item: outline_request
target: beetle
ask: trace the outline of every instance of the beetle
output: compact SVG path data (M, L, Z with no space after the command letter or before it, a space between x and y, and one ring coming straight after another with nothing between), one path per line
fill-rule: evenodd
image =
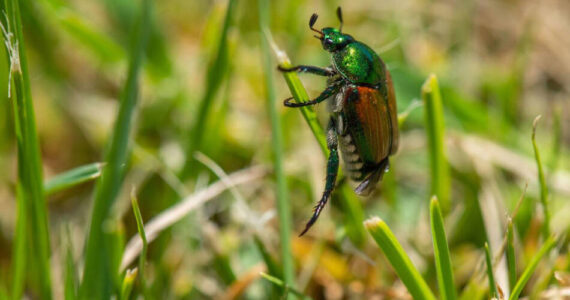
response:
M389 168L389 157L398 150L399 138L395 92L390 74L381 58L367 45L354 39L351 35L342 32L343 21L341 8L339 6L336 12L341 25L337 28L326 27L321 30L313 28L319 16L315 13L309 19L309 29L317 33L315 37L321 41L323 49L330 53L332 62L331 66L324 68L307 65L300 65L287 68L281 66L277 68L282 72L291 72L310 73L328 78L326 89L315 99L305 102L292 102L293 96L284 100L284 105L288 107L299 107L319 104L327 99L331 115L327 128L327 146L330 151L327 164L325 189L310 218L300 236L304 235L316 221L328 201L335 186L339 167L339 148L343 159L348 177L359 184L355 189L356 193L363 196L369 195Z

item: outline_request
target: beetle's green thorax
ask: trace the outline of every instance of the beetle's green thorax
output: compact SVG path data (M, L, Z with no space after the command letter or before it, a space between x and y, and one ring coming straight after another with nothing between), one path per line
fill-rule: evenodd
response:
M322 35L320 39L323 47L326 51L333 52L341 50L349 44L354 42L354 38L347 34L342 33L336 28L327 27L322 29Z
M377 54L368 46L360 42L354 40L339 50L332 52L332 58L334 67L340 74L351 82L357 84L368 84L374 86L380 86L380 89L385 81L385 65Z

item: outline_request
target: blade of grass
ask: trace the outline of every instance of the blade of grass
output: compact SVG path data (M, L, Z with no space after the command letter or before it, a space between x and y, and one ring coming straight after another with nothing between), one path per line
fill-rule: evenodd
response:
M298 108L301 112L325 156L328 157L329 153L327 146L326 137L323 129L312 106L304 106L299 108ZM283 72L282 74L289 88L294 99L298 103L306 102L310 100L308 95L296 72ZM285 68L290 68L292 65L286 53L278 48L272 39L269 31L265 31L264 34L272 47L278 61L279 65Z
M138 269L140 274L139 279L140 285L144 295L146 290L145 275L145 263L146 255L148 247L148 244L144 227L142 216L139 208L135 190L133 189L131 193L131 201L134 215L136 220L137 226L137 230L142 241L142 250L139 256L139 264Z
M507 228L507 243L506 256L508 269L508 273L509 285L511 289L515 286L516 280L516 260L514 248L514 239L513 226L513 222L511 218L509 218Z
M500 297L499 296L496 283L494 277L493 270L493 266L491 260L491 256L488 244L489 243L485 243L485 255L487 270L487 275L489 283L489 287L490 295L491 298L497 299Z
M122 283L121 288L120 299L123 300L128 300L129 298L138 273L138 268L133 268L135 269L131 269L127 270Z
M227 180L220 180L193 194L188 195L176 204L163 211L152 219L148 221L145 227L146 236L149 243L153 241L163 231L182 219L195 209L196 209L206 202L219 195L226 190L238 185L248 183L250 184L268 174L264 167L258 166L253 166L233 173L228 176ZM142 249L142 242L138 234L130 239L123 254L120 270L125 270L139 254ZM228 181L232 185L227 185Z
M268 110L269 117L271 121L273 160L274 162L274 171L277 183L276 196L279 225L281 252L281 259L283 270L283 280L289 286L294 286L295 282L294 277L294 269L291 242L291 211L288 194L286 180L283 168L283 141L281 119L276 107L271 58L269 43L264 34L264 30L269 26L269 6L270 2L266 0L258 0L259 20L259 30L261 42L263 71L265 76L265 85Z
M431 195L435 195L439 199L444 214L450 210L450 191L451 181L449 172L449 168L445 152L445 133L443 109L441 95L437 78L433 73L428 78L423 85L421 91L425 113L425 123L428 145L431 177Z
M301 292L291 287L287 284L278 278L270 275L263 272L260 272L260 274L263 278L276 285L282 288L285 292L285 293L289 293L289 292L302 299L313 299L306 295L305 295Z
M75 186L90 180L93 180L99 177L103 168L104 164L100 163L93 163L87 165L81 166L65 172L54 177L48 180L44 184L44 194L47 196L63 190L68 189Z
M25 270L27 266L26 262L27 258L27 236L26 231L27 221L26 219L27 215L25 209L18 209L17 215L16 234L13 248L14 258L13 270L12 295L13 299L21 299L25 283ZM25 207L25 201L22 196L23 192L17 191L17 199L18 207ZM21 189L21 185L17 185L17 189Z
M89 234L87 239L83 280L80 289L80 298L94 298L105 299L110 298L113 284L110 274L118 273L118 266L111 265L114 253L112 248L113 244L112 237L108 231L104 229L105 220L109 218L110 212L121 185L124 172L124 166L127 162L129 143L129 138L133 116L138 96L138 83L139 73L143 60L143 55L148 33L147 27L151 6L151 0L142 0L141 5L141 11L134 29L134 40L129 57L130 61L127 78L121 100L118 114L110 142L105 155L106 165L96 187Z
M19 1L13 0L5 1L7 16L6 27L2 26L5 44L10 59L10 77L14 91L9 86L8 95L11 99L13 109L18 153L18 176L17 187L18 211L17 230L19 234L25 233L17 238L14 250L27 252L29 257L24 258L22 253L15 253L15 283L13 297L18 300L22 295L25 274L29 274L30 278L37 289L37 295L43 299L51 299L50 258L50 249L48 219L42 184L42 162L36 128L31 88L25 51L25 43L22 30ZM22 264L29 262L33 269ZM27 268L27 272L21 273Z
M228 51L227 47L228 41L228 31L234 15L237 0L229 0L224 21L219 35L219 39L215 55L211 57L206 76L206 85L205 92L200 103L196 120L193 126L192 135L186 150L186 160L182 170L181 176L183 179L190 175L195 165L193 157L193 152L201 150L202 141L204 137L205 127L208 121L210 111L213 105L214 99L218 92L223 81L226 77L228 69Z
M533 122L532 136L531 137L536 161L537 165L539 182L540 190L540 198L543 209L544 217L544 222L542 227L543 237L546 239L550 234L550 213L548 209L548 190L545 177L543 168L537 144L535 138L537 124L541 117L541 115L538 115Z
M534 272L538 264L544 255L545 256L556 244L556 237L552 234L544 243L537 253L534 255L528 265L523 272L520 277L513 289L509 298L511 300L519 299L519 296L522 290Z
M383 252L386 257L414 299L425 299L434 300L436 299L429 287L413 264L408 256L392 232L384 221L377 217L373 217L373 218L366 220L364 224L367 229Z
M453 299L457 298L453 276L452 265L447 240L444 228L444 222L437 198L438 197L433 196L430 205L430 220L432 235L437 275L441 298L444 300Z

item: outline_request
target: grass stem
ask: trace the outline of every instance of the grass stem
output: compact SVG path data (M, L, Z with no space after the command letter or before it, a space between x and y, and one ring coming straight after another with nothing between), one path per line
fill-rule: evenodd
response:
M276 192L277 208L279 220L279 228L281 248L281 259L283 267L283 280L289 286L294 286L294 269L291 244L291 211L287 189L286 180L283 167L283 141L281 120L279 112L277 110L274 84L273 79L273 70L269 43L263 31L269 26L269 6L270 2L266 0L258 0L260 37L261 41L262 59L262 64L264 73L266 97L269 117L271 122L272 142L273 160L274 168L277 184Z
M14 0L9 0L4 2L6 13L6 24L1 26L10 63L9 77L12 81L8 89L8 94L11 99L14 116L14 124L18 155L18 173L17 190L18 208L17 233L14 245L14 280L13 295L14 299L21 299L27 273L32 288L36 289L37 297L44 299L51 299L50 258L50 246L47 210L43 192L42 161L36 127L30 80L25 48L20 11L20 1Z
M537 165L539 182L540 190L540 200L542 205L544 216L544 222L542 227L543 237L546 239L550 234L550 213L548 207L548 189L545 177L540 155L536 141L535 137L537 124L541 117L541 115L538 115L533 122L532 137L531 137L536 161Z
M456 299L457 297L453 275L451 259L444 227L444 223L441 211L437 197L433 196L430 205L430 220L436 267L437 276L441 299L446 300Z
M450 210L450 191L451 181L449 172L449 168L445 152L445 131L443 109L442 99L437 78L433 73L428 78L423 85L421 90L422 98L424 103L425 119L425 124L427 137L431 176L431 183L430 194L436 196L440 202L443 212L446 213Z

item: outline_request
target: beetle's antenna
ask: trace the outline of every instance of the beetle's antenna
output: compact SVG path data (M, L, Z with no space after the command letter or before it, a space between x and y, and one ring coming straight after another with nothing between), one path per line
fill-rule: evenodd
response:
M316 32L322 35L323 35L322 31L316 30L318 29L313 28L314 24L315 24L318 17L318 16L315 12L311 17L309 22L309 26L311 30Z
M340 22L340 24L339 31L342 32L343 23L342 12L340 5L337 9L337 16Z

